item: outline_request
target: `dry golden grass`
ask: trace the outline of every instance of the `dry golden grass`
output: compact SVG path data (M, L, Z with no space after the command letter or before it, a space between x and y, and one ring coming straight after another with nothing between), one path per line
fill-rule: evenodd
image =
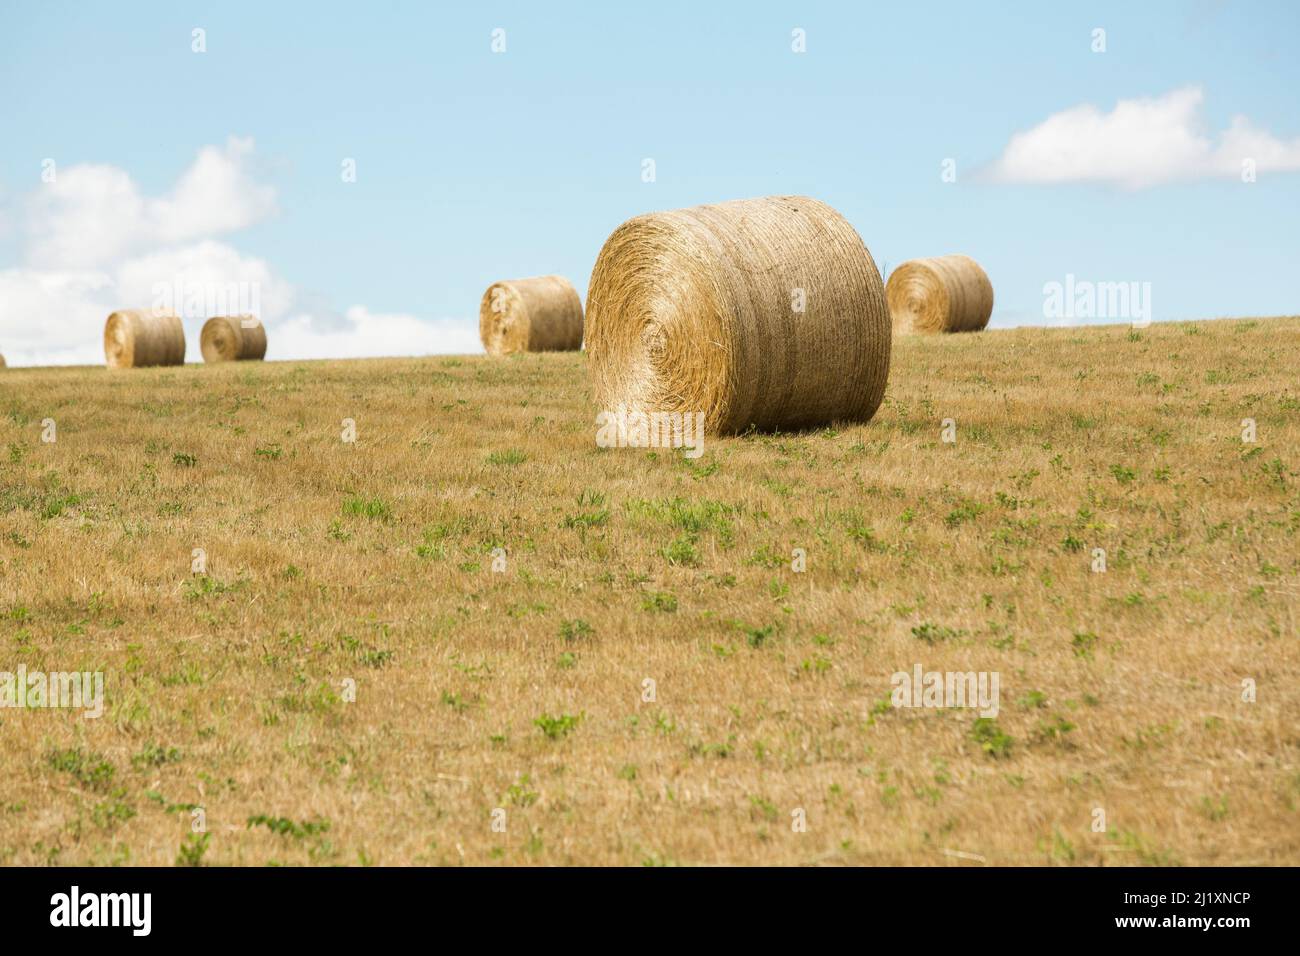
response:
M996 864L1300 864L1300 660L1296 587L1300 565L1300 319L1119 327L898 339L885 406L868 425L712 440L694 463L672 453L596 448L583 355L223 365L129 371L9 369L0 385L0 670L103 670L108 710L98 721L67 710L0 710L0 863L41 863L749 863ZM935 670L1000 672L1001 713L979 738L973 711L891 709L890 675L918 663ZM205 808L208 837L191 835L189 804ZM208 575L190 574L193 548L208 552ZM1092 548L1106 548L1109 571L1091 573ZM356 445L340 441L343 418L356 419ZM42 419L56 420L57 443L40 442ZM807 549L807 573L791 571L792 549ZM942 419L956 420L956 444L940 441ZM1240 439L1245 417L1257 421L1257 443ZM1257 681L1258 701L1242 701L1242 679ZM506 572L492 572L495 547L507 549ZM494 808L506 810L506 833L491 829ZM1091 830L1096 807L1106 810L1106 833ZM807 832L792 832L795 809L806 811ZM642 702L644 679L656 681L656 701Z

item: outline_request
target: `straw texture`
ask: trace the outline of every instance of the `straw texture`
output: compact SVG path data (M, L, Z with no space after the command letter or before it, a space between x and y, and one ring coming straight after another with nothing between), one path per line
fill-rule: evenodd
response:
M583 335L583 312L578 293L566 278L556 275L496 282L486 290L480 304L480 335L486 353L496 356L525 351L567 351L581 349Z
M201 352L205 362L215 362L249 360L263 360L268 345L265 328L259 320L251 316L220 316L208 319L201 330L200 341Z
M993 308L993 290L988 276L976 261L965 255L956 254L906 261L891 273L886 289L893 330L897 334L922 334L979 331L987 325Z
M868 420L880 405L888 378L891 332L880 272L855 229L832 208L809 197L781 196L727 202L635 217L617 228L604 245L593 270L587 303L587 342L595 400L602 410L626 409L646 413L704 413L707 432L727 434L748 428L799 428L840 420Z
M107 365L111 368L122 368L184 364L185 340L181 319L173 315L158 314L147 310L122 310L111 313L105 325L104 342Z

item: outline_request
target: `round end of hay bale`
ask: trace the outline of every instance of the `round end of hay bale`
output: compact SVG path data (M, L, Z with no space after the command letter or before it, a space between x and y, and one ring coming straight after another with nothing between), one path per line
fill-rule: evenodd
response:
M732 339L734 321L726 306L726 293L711 275L715 265L707 240L672 212L637 216L618 227L605 243L594 267L588 296L587 337L596 403L603 409L625 408L647 412L702 412L710 430L729 420L734 397L728 384L737 376L734 351L712 346Z
M526 351L575 351L581 347L583 334L583 317L581 301L576 290L566 278L555 274L533 278L498 281L487 288L480 302L480 337L487 355L499 356Z
M706 430L721 434L749 428L797 428L832 422L869 419L881 403L888 374L891 331L880 273L857 232L834 209L812 198L783 196L752 199L639 216L618 227L605 243L593 270L587 305L587 343L596 402L602 410L652 413L703 413Z
M264 358L267 346L265 327L255 316L220 316L208 319L201 330L200 341L201 352L205 362L260 360Z
M987 275L976 261L965 255L955 254L946 256L911 260L902 264L891 273L886 288L892 326L895 334L936 334L982 330L987 324L992 312L993 290Z
M528 337L527 311L521 297L509 281L494 282L485 292L480 302L480 337L486 353L493 356L502 356L527 349Z
M136 333L132 326L133 313L120 311L111 314L107 320L104 333L104 345L107 367L112 368L128 368L134 366L134 346Z
M924 260L912 260L897 267L891 274L886 286L886 292L892 327L894 334L937 333L946 331L950 307L947 287L939 273Z

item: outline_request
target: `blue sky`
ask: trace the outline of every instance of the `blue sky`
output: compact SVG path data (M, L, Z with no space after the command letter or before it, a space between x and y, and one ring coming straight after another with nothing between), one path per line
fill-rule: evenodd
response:
M983 263L997 291L993 325L1045 324L1043 284L1073 275L1084 280L1150 282L1155 319L1294 313L1300 308L1300 5L1291 3L993 4L652 4L648 5L183 3L79 4L22 2L0 7L0 349L13 364L99 361L104 307L140 305L147 279L229 274L260 283L274 358L477 350L477 305L494 279L561 272L583 292L601 242L623 220L641 212L758 195L801 192L831 203L853 223L879 263L962 250ZM1242 142L1261 153L1257 182L1243 183L1237 170ZM1147 101L1125 122L1106 120L1120 101ZM1138 155L1145 166L1138 184L1114 171ZM1064 112L1013 156L1008 143ZM1242 135L1220 140L1237 115L1249 118ZM806 53L791 51L793 29L806 30ZM193 29L205 30L206 53L191 51ZM356 159L356 182L341 179L343 159ZM655 160L656 182L642 182L643 159ZM490 49L495 28L505 29L505 53ZM1093 29L1104 28L1106 51L1093 53ZM942 162L955 160L956 182L942 181ZM54 160L57 180L42 182L43 162Z

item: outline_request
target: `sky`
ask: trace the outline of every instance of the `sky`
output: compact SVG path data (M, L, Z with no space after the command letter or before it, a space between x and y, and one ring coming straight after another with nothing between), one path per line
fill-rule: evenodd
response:
M1300 5L1291 2L997 3L741 3L565 4L38 2L0 4L0 350L10 365L101 364L103 321L114 308L149 307L171 293L198 361L197 330L230 297L255 304L268 329L268 359L481 352L476 317L483 290L495 280L560 272L583 294L602 241L625 219L644 212L771 194L811 194L835 207L854 225L884 272L910 258L964 251L985 266L996 292L992 327L1118 320L1081 309L1064 318L1048 306L1050 283L1142 283L1154 321L1297 313L1300 303Z

